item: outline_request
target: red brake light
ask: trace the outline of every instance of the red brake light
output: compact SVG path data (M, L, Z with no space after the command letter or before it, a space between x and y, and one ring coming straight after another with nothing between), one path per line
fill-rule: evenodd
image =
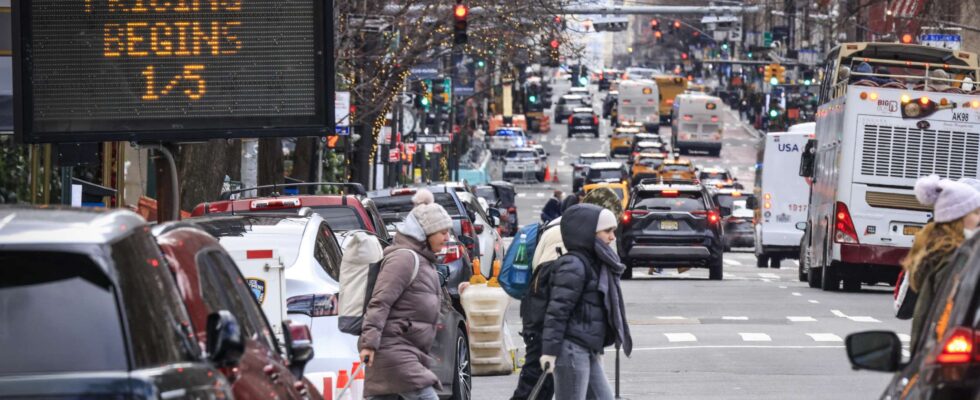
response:
M838 243L859 243L858 236L847 206L842 202L837 202L836 206L835 225L836 230L834 240Z
M297 198L285 198L283 199L275 199L255 200L250 203L250 210L284 209L285 208L297 208L301 206L301 201Z
M390 193L394 196L405 195L413 195L416 193L416 189L408 188L403 188L399 189L395 189Z
M720 215L714 211L699 210L697 211L692 211L691 214L697 216L703 216L707 219L710 224L716 224L720 222Z
M974 343L974 334L972 330L962 327L956 327L943 344L940 352L936 357L936 362L940 364L962 364L970 362L973 355Z
M467 245L467 249L472 250L475 248L475 241L478 239L474 233L474 229L471 221L465 219L461 221L461 229L462 235L467 236L474 239L474 243Z
M338 315L338 300L336 294L316 294L314 295L303 295L291 297L286 300L287 312L304 314L311 317L334 316Z
M678 190L664 190L660 192L663 197L676 197L680 194Z
M252 259L269 259L273 258L273 250L246 250L246 258L251 260Z
M627 210L623 215L622 220L622 224L626 225L630 224L635 216L647 215L649 212L645 210Z

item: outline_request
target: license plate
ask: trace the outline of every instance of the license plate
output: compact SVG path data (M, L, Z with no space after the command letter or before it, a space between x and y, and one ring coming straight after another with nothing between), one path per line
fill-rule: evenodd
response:
M677 221L660 221L660 226L661 230L678 230L679 226Z
M909 236L916 235L922 228L922 226L912 225L905 225L903 228L903 234L906 235L911 235Z

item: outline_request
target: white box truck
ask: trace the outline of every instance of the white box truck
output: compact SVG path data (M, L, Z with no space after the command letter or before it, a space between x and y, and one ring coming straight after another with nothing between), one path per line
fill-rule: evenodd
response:
M786 258L797 259L800 253L800 245L803 232L797 227L798 223L807 221L810 187L805 178L799 175L799 168L802 154L808 140L815 136L815 123L805 123L792 126L788 132L771 132L766 135L763 157L761 190L756 204L758 211L755 228L755 252L758 268L779 268L781 261Z

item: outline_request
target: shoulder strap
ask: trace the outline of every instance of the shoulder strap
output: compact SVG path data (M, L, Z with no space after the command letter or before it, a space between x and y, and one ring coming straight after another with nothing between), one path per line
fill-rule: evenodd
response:
M419 272L420 262L418 254L414 251L410 249L406 248L402 248L395 251L405 250L409 252L413 255L414 261L414 267L410 282L413 282L416 278Z

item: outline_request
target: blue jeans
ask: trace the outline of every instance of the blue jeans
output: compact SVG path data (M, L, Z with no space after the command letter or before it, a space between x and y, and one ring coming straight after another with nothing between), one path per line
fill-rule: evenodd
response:
M555 378L555 398L563 400L614 400L614 395L607 381L602 367L600 354L587 349L569 341L562 343L561 353L557 358L554 374Z
M368 397L368 400L397 400L401 399L408 400L439 400L437 393L433 387L428 387L426 388L414 391L396 394Z

